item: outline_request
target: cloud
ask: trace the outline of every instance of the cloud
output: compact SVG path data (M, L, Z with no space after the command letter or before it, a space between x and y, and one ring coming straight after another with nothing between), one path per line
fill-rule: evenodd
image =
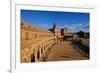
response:
M88 32L89 30L89 24L85 24L82 23L78 24L72 24L68 25L67 29L68 27L68 31L73 32L77 32L81 30L85 32Z

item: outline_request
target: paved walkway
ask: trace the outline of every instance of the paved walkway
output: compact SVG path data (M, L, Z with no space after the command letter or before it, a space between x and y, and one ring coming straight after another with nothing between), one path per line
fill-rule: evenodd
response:
M63 41L63 42L52 47L51 51L48 56L47 61L58 61L71 60L82 60L87 59L84 55L74 48L71 42L72 41Z

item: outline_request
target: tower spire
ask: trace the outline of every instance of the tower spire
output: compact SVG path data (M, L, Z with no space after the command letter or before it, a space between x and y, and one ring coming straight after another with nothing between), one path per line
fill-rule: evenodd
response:
M53 24L53 29L57 28L56 27L55 21Z

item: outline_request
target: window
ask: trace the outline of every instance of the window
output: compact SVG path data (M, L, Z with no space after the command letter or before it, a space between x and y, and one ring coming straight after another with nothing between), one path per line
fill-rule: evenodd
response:
M44 47L44 52L45 50L45 45Z
M41 49L41 55L43 52L42 47Z
M41 39L41 35L40 33L40 37Z
M40 55L39 51L38 50L37 57L38 60Z
M26 40L28 40L28 35L29 35L27 31L26 33Z
M35 33L35 38L36 40L37 36Z
M35 62L35 57L33 53L31 56L31 62Z

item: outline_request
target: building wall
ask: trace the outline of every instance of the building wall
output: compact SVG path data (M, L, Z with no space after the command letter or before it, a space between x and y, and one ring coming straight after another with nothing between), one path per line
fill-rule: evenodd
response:
M55 28L54 30L54 34L56 38L56 42L57 44L61 43L62 38L63 38L61 34L61 29Z
M44 58L45 60L46 53L48 50L48 49L52 47L52 44L53 46L56 42L55 41L56 38L53 33L46 29L31 25L28 24L24 22L22 22L21 25L21 56L20 60L21 58L21 63L36 62L43 61Z

